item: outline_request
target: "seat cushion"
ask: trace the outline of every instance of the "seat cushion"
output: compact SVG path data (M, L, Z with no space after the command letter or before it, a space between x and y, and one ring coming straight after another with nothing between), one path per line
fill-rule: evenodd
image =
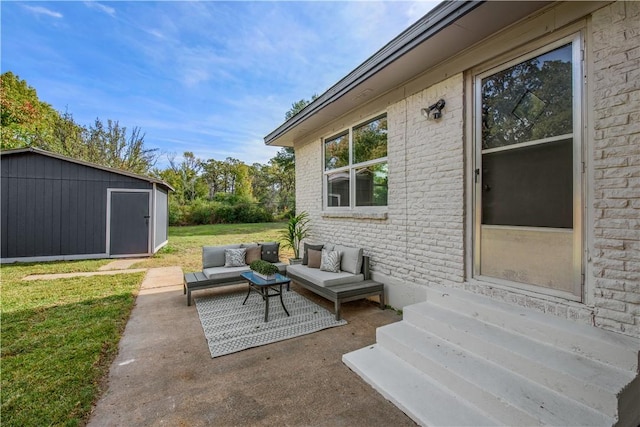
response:
M360 274L361 272L363 260L363 249L339 245L335 245L333 250L341 253L341 261L340 270L347 272L354 274Z
M323 271L318 269L315 269L299 264L297 265L289 265L287 268L287 274L291 277L296 276L323 287L329 287L349 283L359 282L364 280L364 277L361 273L356 275L342 271L337 273Z
M245 280L240 277L240 273L251 271L248 265L243 266L245 267L214 267L203 269L203 273L208 279L215 280L233 280L235 277L239 281ZM273 263L278 267L281 274L284 274L286 271L287 265L283 263L279 262L280 263Z
M203 273L208 279L219 280L230 280L237 277L238 281L244 280L240 276L241 273L251 271L248 265L240 267L214 267L203 269Z
M202 249L202 261L203 269L214 267L220 267L225 265L225 249L236 249L242 246L239 244L231 244L233 245L215 246L204 246Z

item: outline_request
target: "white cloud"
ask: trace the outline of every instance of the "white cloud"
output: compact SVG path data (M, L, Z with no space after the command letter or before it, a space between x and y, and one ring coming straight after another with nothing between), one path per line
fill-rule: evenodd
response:
M417 2L412 2L406 13L407 19L407 26L412 24L416 22L430 11L440 3L439 1L415 1Z
M96 1L85 1L84 3L87 7L98 10L109 15L113 17L116 15L116 10L113 8L102 4Z
M24 8L36 14L49 16L55 18L63 18L62 14L56 11L39 6L33 6L23 5Z

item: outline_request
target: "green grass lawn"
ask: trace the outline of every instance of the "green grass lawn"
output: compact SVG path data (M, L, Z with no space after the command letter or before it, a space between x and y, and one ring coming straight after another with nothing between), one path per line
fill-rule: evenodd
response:
M280 234L286 227L286 223L260 223L256 224L230 224L169 227L169 243L152 258L141 262L132 267L136 268L159 267L180 265L185 272L202 270L202 260L201 256L202 246L211 246L235 243L281 241ZM283 260L293 256L293 250L280 247L280 255Z
M13 265L4 265L0 268L1 320L1 339L0 354L1 418L2 426L83 425L87 421L92 405L98 399L110 365L116 356L119 340L131 312L144 273L31 281L21 281L22 277L32 274L63 273L94 271L111 260L84 261ZM279 232L285 228L285 223L260 224L214 225L170 228L168 245L152 258L143 261L132 267L182 266L184 271L201 270L201 246L279 240ZM281 250L282 259L292 255L292 250Z

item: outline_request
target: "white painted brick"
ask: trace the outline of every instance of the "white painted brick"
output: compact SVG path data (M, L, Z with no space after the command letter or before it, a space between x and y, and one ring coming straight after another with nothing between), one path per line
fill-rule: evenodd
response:
M373 272L412 286L427 286L434 283L461 288L514 304L530 307L543 312L635 336L640 336L640 270L640 159L640 30L637 24L640 13L640 2L615 2L595 11L592 17L590 55L592 74L587 84L593 97L593 121L586 124L593 146L583 150L593 156L586 161L594 171L586 179L587 190L593 195L589 207L593 221L584 227L593 232L593 241L586 242L592 259L587 280L592 284L593 307L506 289L498 289L486 283L465 281L465 266L472 248L466 246L465 235L472 232L465 227L467 213L465 179L465 102L472 102L472 96L464 94L464 75L458 74L387 107L388 124L389 203L386 219L330 218L322 216L322 147L319 139L296 144L297 211L309 211L312 221L312 241L328 241L362 247L371 258ZM447 100L443 119L437 122L424 120L419 110L440 98Z

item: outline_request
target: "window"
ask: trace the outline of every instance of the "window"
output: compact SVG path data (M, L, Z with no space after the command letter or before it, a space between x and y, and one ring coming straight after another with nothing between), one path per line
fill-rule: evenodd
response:
M326 139L324 143L324 156L325 206L329 208L378 207L387 205L388 181L387 150L387 119L384 115L353 127L344 132Z
M573 139L572 44L567 44L518 64L481 79L482 122L482 151L483 177L482 214L483 224L567 228L573 228Z

